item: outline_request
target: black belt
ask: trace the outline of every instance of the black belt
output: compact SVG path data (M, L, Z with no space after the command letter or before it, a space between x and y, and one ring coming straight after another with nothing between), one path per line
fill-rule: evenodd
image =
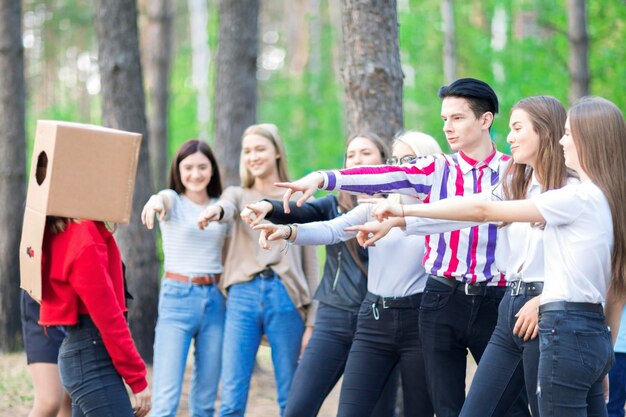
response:
M550 302L543 304L539 306L539 315L545 312L554 311L581 311L597 313L603 313L604 311L602 304L598 304L581 302L575 302L557 301L555 302Z
M456 290L458 292L471 296L502 296L506 290L506 286L489 286L484 283L477 283L473 284L460 282L455 279L442 277L434 275L429 275L429 278L434 280Z
M399 297L384 297L368 292L366 293L365 299L366 301L380 305L385 309L391 308L392 309L404 309L419 308L421 301L422 293L418 293L407 296Z
M528 296L536 296L542 294L544 284L540 281L532 282L524 282L520 280L513 281L509 281L507 285L511 290L509 293L509 295L514 297L519 295Z
M273 269L269 268L267 268L255 274L255 276L262 278L273 278L277 276L277 275Z

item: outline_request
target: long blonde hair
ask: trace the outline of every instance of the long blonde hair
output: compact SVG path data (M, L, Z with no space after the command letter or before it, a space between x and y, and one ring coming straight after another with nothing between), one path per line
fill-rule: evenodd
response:
M274 146L277 155L276 164L278 173L279 181L284 182L290 181L290 178L287 166L285 147L279 134L277 125L266 123L249 126L243 133L242 137L242 141L246 136L254 134L268 139ZM250 188L254 185L255 179L251 172L247 168L243 158L244 156L243 149L240 155L239 170L241 184L243 188Z
M435 154L443 152L440 146L433 137L425 133L417 131L406 131L392 141L392 150L398 143L402 143L408 146L417 157L420 157ZM400 203L401 199L401 194L390 194L388 200L394 203Z
M571 135L579 156L581 167L595 185L601 189L608 201L611 212L613 224L614 241L611 265L611 285L616 294L622 298L626 295L626 212L623 206L626 199L626 161L624 157L626 153L626 124L623 114L617 106L604 98L596 97L585 97L578 102L569 110L569 118Z

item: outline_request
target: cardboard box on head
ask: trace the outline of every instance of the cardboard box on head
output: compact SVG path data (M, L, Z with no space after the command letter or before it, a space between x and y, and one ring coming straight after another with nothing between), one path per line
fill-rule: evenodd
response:
M20 249L20 265L21 285L36 301L41 301L42 294L41 275L42 245L47 216L54 216L124 223L128 223L130 219L136 171L141 141L141 134L76 123L39 120L37 126L30 172Z

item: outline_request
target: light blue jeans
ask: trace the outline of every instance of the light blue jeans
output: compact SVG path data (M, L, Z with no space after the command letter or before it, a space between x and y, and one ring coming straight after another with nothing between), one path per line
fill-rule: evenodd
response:
M304 322L289 296L279 277L263 278L258 276L249 282L232 285L229 290L223 350L223 365L220 416L244 416L250 385L250 380L262 335L266 334L271 347L272 357L277 388L277 399L282 417L286 404L288 394L298 361L304 327Z
M152 410L151 417L175 416L180 398L186 362L191 341L194 340L194 360L192 380L189 397L189 411L191 417L213 417L221 367L222 344L225 315L225 298L215 285L200 286L164 278L162 282L159 303L159 308L154 347Z

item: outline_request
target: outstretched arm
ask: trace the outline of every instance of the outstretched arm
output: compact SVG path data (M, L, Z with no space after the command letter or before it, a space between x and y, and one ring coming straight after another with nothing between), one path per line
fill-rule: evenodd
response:
M375 203L376 207L372 211L372 215L381 221L389 217L406 216L412 216L474 222L527 222L538 223L546 221L532 200L503 201L499 202L474 200L461 197L454 197L427 204L418 204L404 205L392 203L384 200L372 199L364 200L363 202Z
M157 215L158 222L163 221L168 214L171 208L171 204L170 197L165 189L157 194L152 195L144 207L141 214L141 221L148 229L152 229L154 226L154 219Z
M293 182L276 183L276 185L287 189L283 200L286 213L289 209L287 203L293 192L300 191L304 194L296 203L299 207L319 188L332 191L339 190L354 194L366 194L370 195L396 193L411 195L423 200L430 192L434 182L446 157L442 154L421 157L409 164L394 166L379 165L375 166L360 166L334 171L313 172L302 178Z

